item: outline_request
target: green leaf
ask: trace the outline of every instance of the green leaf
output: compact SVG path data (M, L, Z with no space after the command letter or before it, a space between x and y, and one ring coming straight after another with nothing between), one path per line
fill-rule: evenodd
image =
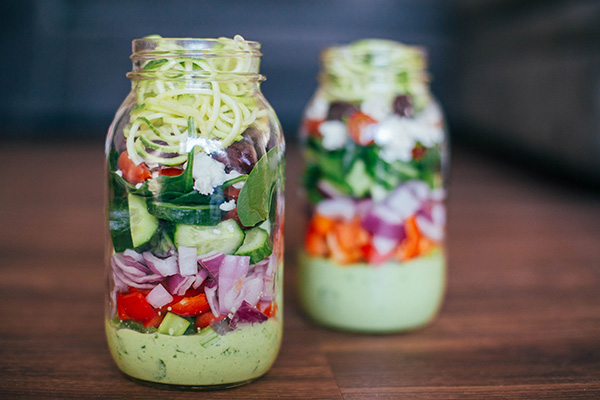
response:
M248 176L247 180L240 192L237 203L238 216L241 223L245 226L253 226L260 223L268 218L272 200L272 194L274 186L278 176L279 165L282 160L280 148L276 146L267 152L256 164Z

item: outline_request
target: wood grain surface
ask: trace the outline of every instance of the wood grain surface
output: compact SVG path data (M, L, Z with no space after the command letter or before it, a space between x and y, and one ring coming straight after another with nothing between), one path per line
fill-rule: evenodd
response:
M449 205L449 276L447 294L440 316L430 325L415 332L382 336L360 335L321 329L304 318L295 297L295 254L302 242L302 200L297 188L301 163L296 145L289 145L287 175L285 331L282 349L275 365L267 375L251 385L220 392L174 392L147 387L128 380L118 370L108 353L103 327L104 276L103 147L101 143L33 145L29 143L11 143L0 148L0 222L0 398L205 399L581 399L600 399L600 197L460 149L454 152Z

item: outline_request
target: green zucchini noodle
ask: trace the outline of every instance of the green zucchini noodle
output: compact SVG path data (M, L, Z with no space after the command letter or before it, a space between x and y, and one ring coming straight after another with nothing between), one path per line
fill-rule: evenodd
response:
M324 66L324 72L321 77L325 94L330 101L337 100L343 100L353 102L360 102L369 98L385 96L392 98L398 94L410 94L418 110L422 108L430 101L427 88L428 82L424 69L426 65L424 51L418 48L387 40L368 39L355 42L345 46L333 47L326 50L322 55Z
M175 58L154 59L144 63L141 71L152 75L150 79L142 79L136 82L134 87L138 105L132 109L129 124L125 127L124 134L127 139L127 148L130 158L137 164L144 162L169 166L179 165L187 161L187 139L198 137L216 141L222 149L234 142L242 139L242 133L259 118L267 116L267 111L260 108L245 74L249 76L255 73L250 46L239 34L233 39L220 38L216 46L219 55L205 58L187 57L177 57L177 49L173 43L161 44L156 48L166 53L173 52ZM246 55L234 57L233 53L247 51ZM226 52L231 49L231 56ZM189 123L190 117L194 123Z

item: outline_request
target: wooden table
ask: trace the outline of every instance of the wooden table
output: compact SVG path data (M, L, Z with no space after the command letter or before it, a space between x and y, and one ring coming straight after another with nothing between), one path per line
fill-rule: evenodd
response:
M533 398L537 399L600 398L600 196L560 185L513 167L459 149L454 153L449 210L449 241L450 269L446 301L439 317L430 326L412 333L383 336L358 335L321 329L303 318L294 295L295 254L301 242L301 203L297 189L300 161L297 150L290 145L288 164L285 334L282 350L271 372L251 385L221 392L197 393L159 390L134 383L120 374L108 353L103 330L104 263L102 143L32 145L27 143L9 143L0 149L1 170L0 203L0 399L14 398L229 399L368 399Z

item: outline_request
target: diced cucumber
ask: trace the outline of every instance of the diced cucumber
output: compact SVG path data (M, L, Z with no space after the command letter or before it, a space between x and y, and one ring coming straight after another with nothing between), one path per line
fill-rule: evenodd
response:
M109 206L109 228L112 241L115 252L123 252L125 249L133 247L130 227L130 221L128 207L125 198L118 202L114 199Z
M148 212L147 207L146 198L130 194L128 194L128 200L129 218L131 233L132 243L135 248L142 246L149 242L157 232L159 224L159 220Z
M370 189L373 184L373 181L367 171L365 164L362 160L358 159L354 163L349 173L346 178L347 179L347 183L351 186L353 193L356 197L363 197L368 194Z
M149 212L156 217L169 221L193 225L215 225L219 223L224 213L218 206L210 205L180 205L162 202L150 202L148 208Z
M242 245L235 253L236 255L245 256L250 256L250 263L254 264L271 255L273 248L268 234L265 230L258 227L256 227L246 231L245 237Z
M162 334L166 334L172 336L180 336L184 334L191 322L188 320L173 313L168 312L158 328L158 332Z
M211 251L220 251L226 254L233 254L242 244L244 240L244 233L235 220L226 220L215 226L202 226L183 224L177 224L175 230L175 245L178 247L183 246L196 247L199 254L205 254Z

